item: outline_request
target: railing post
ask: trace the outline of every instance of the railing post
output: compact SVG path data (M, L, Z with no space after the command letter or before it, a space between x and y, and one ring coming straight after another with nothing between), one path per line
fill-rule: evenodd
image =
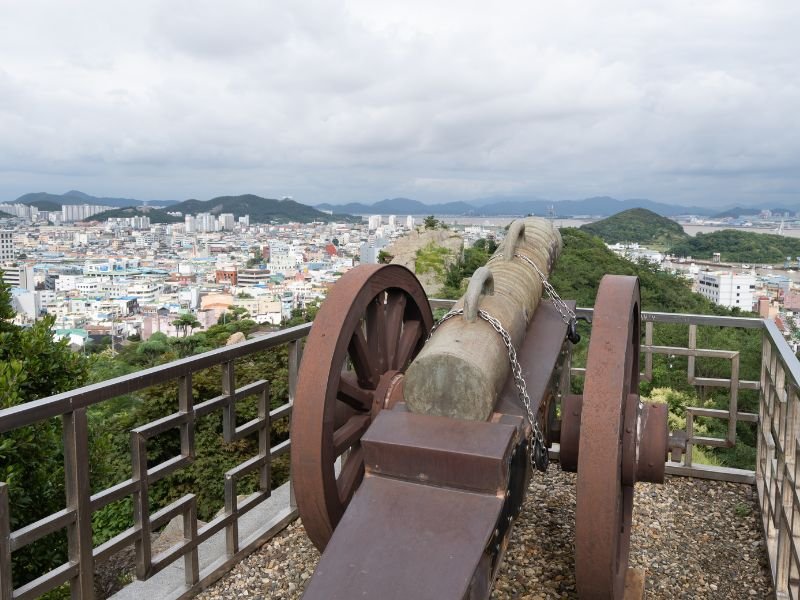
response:
M297 340L288 343L288 380L289 400L290 404L294 404L298 373L302 352L301 342Z
M696 356L694 352L696 350L697 332L697 325L693 324L689 324L689 329L688 348L690 351L687 362L687 380L689 384L693 384L695 377L695 366Z
M653 344L653 330L654 326L652 321L647 321L645 324L645 344L646 348L645 353L645 368L644 379L649 382L652 382L653 374L653 354L651 347Z
M70 562L78 564L78 575L70 584L71 596L73 600L94 598L94 569L90 498L88 441L88 427L86 409L80 408L63 415L63 431L65 478L66 507L75 512L75 521L67 527L68 545L68 554Z
M189 418L185 423L180 426L181 454L185 457L192 459L195 457L194 440L194 417L193 404L192 381L192 374L190 373L185 376L179 378L179 412L187 414Z
M687 407L685 411L686 417L686 450L684 454L684 466L688 467L692 467L692 458L693 446L692 441L694 434L694 422L693 424L694 415L690 407Z
M8 487L6 483L0 481L0 600L12 600L13 592L12 568L10 544L10 517Z
M738 408L739 370L740 372L740 354L738 351L731 360L730 391L728 429L727 440L732 446L736 444L737 434Z
M199 582L199 553L196 545L192 550L184 555L184 563L185 583L189 588ZM184 541L190 542L196 540L198 535L197 514L197 508L196 499L192 498L188 511L183 513L183 529Z
M259 469L259 489L271 492L271 471L270 448L271 423L270 412L270 397L271 387L268 381L259 396L258 417L262 424L258 431L258 444L259 446L258 455L263 458L265 462Z
M226 472L224 482L224 488L225 516L233 515L233 518L225 528L226 536L226 552L228 557L234 556L239 550L238 510L237 483L235 478L230 474Z
M131 439L133 480L136 484L133 507L134 525L139 532L135 545L136 549L136 574L138 579L143 580L147 578L152 564L151 531L150 521L146 447L146 438L138 432L131 432Z
M226 404L223 409L223 436L226 443L230 443L234 441L235 437L236 421L236 414L235 395L236 391L235 380L235 366L233 361L222 363L222 394L227 397Z

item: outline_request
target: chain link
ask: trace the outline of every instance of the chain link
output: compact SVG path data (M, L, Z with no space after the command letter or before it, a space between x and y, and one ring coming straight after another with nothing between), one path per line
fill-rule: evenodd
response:
M538 421L533 413L525 379L509 332L503 327L499 320L492 316L482 309L479 309L477 315L490 324L495 331L500 335L506 347L518 395L525 408L528 420L532 428L534 441L530 446L530 460L533 467L542 472L546 472L549 462L549 454L545 444L544 436L539 426ZM440 325L454 317L463 314L463 309L450 310L433 326L429 335L428 340Z
M575 313L563 300L543 273L532 259L520 253L515 253L513 256L521 259L534 269L538 276L548 296L551 300L553 305L559 313L563 322L568 325L568 330L567 337L573 344L577 344L580 340L580 336L577 331L577 318ZM493 260L502 258L502 254L496 254L487 261L489 265Z
M576 315L563 300L546 277L533 260L523 254L515 253L514 257L521 259L532 267L538 275L544 287L547 294L560 314L564 323L568 324L576 319Z
M558 311L564 323L569 324L577 319L576 315L563 300L547 279L545 275L539 268L533 260L522 254L516 252L513 256L521 259L534 269L538 276L548 296L552 301L554 306ZM487 264L495 260L502 259L502 254L496 254L487 261Z

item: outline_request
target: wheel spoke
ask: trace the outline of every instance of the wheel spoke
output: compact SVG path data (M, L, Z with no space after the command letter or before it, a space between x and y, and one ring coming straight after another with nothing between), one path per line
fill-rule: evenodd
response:
M399 341L395 360L396 368L401 370L405 368L407 364L411 359L416 348L423 330L420 321L415 320L413 321L406 321Z
M386 371L387 366L386 357L386 315L385 294L382 292L369 304L366 310L366 327L367 343L371 357L378 373L382 373Z
M368 413L363 415L357 415L352 417L342 426L335 431L333 437L334 455L338 457L349 448L355 445L360 439L369 426L371 419Z
M357 327L352 336L348 347L348 351L351 358L354 369L358 377L359 384L370 389L374 389L377 384L377 374L372 362L369 349L363 331L361 327Z
M334 431L341 427L354 416L364 414L362 411L356 411L352 408L343 402L336 402L335 405L333 427Z
M397 358L397 353L407 300L405 294L400 291L395 291L388 294L387 298L386 315L386 330L385 337L386 343L387 369L398 369Z
M336 482L340 502L346 506L349 502L354 492L360 484L364 474L363 451L359 445L350 454L344 462L339 476Z
M341 373L339 385L337 392L337 398L341 401L357 411L362 412L371 410L373 400L373 396L371 392L360 387L356 375L351 372L345 371Z

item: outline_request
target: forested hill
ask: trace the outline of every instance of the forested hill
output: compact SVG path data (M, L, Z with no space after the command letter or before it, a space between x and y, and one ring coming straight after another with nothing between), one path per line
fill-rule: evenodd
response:
M648 311L679 312L701 314L730 314L729 310L714 304L698 294L692 292L688 281L662 271L655 265L633 263L615 254L607 248L601 239L579 229L563 228L561 233L564 244L564 249L550 278L551 282L562 298L576 300L579 307L593 307L599 283L604 274L639 275L642 300L642 309Z
M194 214L206 212L217 215L223 213L232 213L236 218L249 214L251 222L262 223L274 221L279 222L303 222L341 220L348 219L348 215L339 215L333 216L306 205L288 199L282 200L264 198L251 194L236 196L224 196L205 201L195 200L186 200L170 207L170 211L179 211L185 214Z
M623 211L605 219L584 225L580 228L601 238L607 243L613 244L623 242L632 242L644 244L654 244L669 246L686 239L688 236L679 224L652 211L642 208L636 208Z
M705 234L699 233L695 236L672 246L669 253L681 257L690 256L696 259L711 258L714 252L720 252L722 262L771 263L781 262L788 256L795 257L800 256L800 239L776 235L737 230L723 230Z

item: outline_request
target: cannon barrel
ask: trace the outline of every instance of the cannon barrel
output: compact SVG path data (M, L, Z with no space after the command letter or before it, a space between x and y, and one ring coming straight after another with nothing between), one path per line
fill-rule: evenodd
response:
M479 289L473 288L455 305L454 310L464 310L464 318L452 318L441 324L408 368L404 383L404 396L409 409L416 413L480 420L488 419L508 378L510 367L508 352L504 341L486 320L473 318L478 308L498 320L509 334L515 348L519 346L542 296L543 285L540 276L524 257L533 262L546 277L563 247L560 234L549 219L527 218L513 223L506 238L488 264L483 289L478 302Z

